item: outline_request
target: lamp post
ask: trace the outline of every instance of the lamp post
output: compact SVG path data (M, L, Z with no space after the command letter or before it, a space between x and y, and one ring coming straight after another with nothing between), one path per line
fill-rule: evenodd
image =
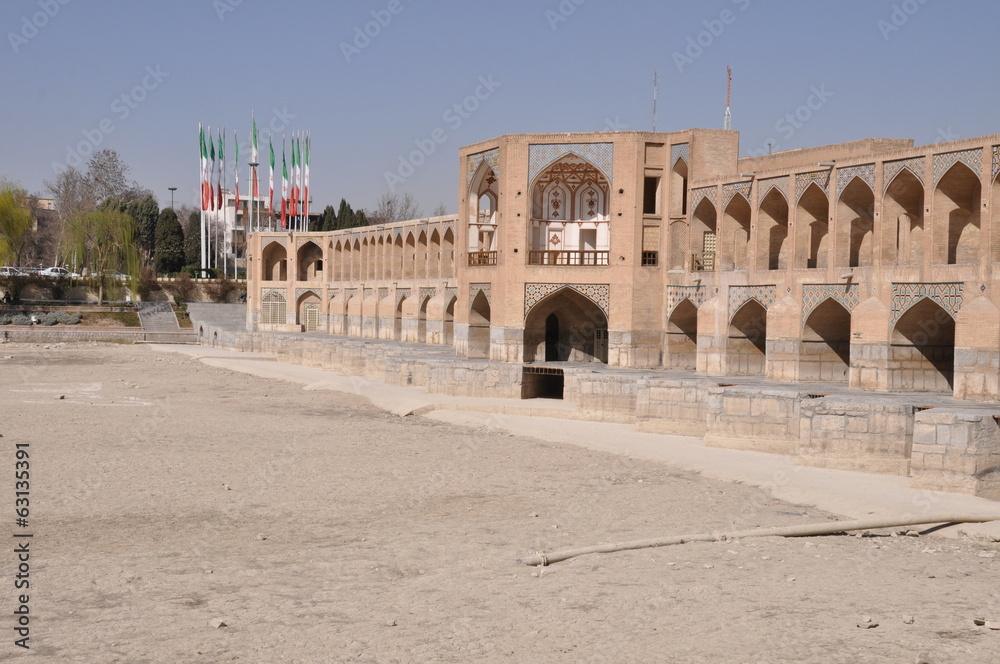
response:
M174 209L174 193L177 189L177 187L168 187L168 189L171 193L171 209Z

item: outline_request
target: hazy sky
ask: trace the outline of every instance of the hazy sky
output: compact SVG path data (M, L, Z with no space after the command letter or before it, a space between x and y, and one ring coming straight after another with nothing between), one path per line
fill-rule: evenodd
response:
M198 202L198 122L235 130L247 141L252 109L256 112L265 162L268 127L288 132L311 129L314 209L345 197L356 207L369 207L389 186L387 172L400 192L412 192L427 215L442 201L450 212L457 208L458 147L508 133L652 129L652 70L660 70L659 130L723 126L726 64L734 67L734 128L741 132L741 153L820 145L874 136L912 138L921 144L1000 132L1000 88L998 84L1000 4L994 0L702 0L689 2L584 0L481 1L381 0L348 2L233 0L6 0L0 6L2 84L0 174L40 194L56 169L103 147L115 148L132 168L132 176L167 205L174 185L178 203Z

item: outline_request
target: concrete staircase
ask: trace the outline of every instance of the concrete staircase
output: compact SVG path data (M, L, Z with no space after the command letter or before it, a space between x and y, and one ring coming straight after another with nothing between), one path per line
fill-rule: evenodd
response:
M139 318L145 334L145 341L161 343L197 343L197 338L193 330L181 330L171 304L166 302L138 302L136 307Z

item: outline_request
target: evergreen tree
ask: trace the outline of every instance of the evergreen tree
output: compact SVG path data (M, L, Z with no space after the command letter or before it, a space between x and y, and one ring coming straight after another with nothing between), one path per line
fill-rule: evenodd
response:
M201 232L200 213L196 211L189 214L184 241L185 265L201 266Z
M165 274L177 272L183 267L185 258L184 234L174 209L168 208L161 212L157 221L155 239L155 266L158 273Z
M322 228L321 230L325 232L335 230L337 227L337 216L335 208L331 205L329 205L324 209L323 216Z
M365 211L362 209L355 212L353 220L354 224L352 227L368 226L369 224Z
M160 211L156 200L152 195L148 195L143 198L129 203L124 211L135 219L137 223L139 242L148 263L154 254L155 246L156 227Z
M347 229L355 227L354 218L354 213L351 207L342 197L336 217L336 221L335 230Z

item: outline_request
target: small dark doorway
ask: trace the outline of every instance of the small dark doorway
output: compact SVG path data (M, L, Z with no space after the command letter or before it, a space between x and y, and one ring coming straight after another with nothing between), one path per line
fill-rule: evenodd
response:
M558 317L553 313L548 316L546 320L545 357L545 361L560 361L559 350L559 342L560 334Z
M549 367L535 367L525 366L522 372L522 399L564 399L564 375L563 370Z

